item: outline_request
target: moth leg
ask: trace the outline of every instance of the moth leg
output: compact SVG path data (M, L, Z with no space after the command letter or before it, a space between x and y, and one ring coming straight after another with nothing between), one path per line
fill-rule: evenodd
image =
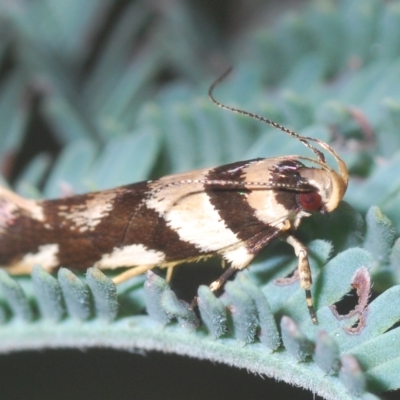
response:
M240 270L236 268L232 266L231 266L216 280L210 284L210 290L214 292L223 287L230 277Z
M126 281L131 278L139 275L155 267L153 266L155 265L139 265L141 266L136 266L127 270L116 276L112 278L112 281L117 285L121 283Z
M223 287L229 278L234 274L240 270L236 268L231 266L216 280L210 284L210 290L214 292ZM196 307L197 303L197 296L195 296L192 301L189 308L193 310Z
M222 268L225 269L227 264L226 260L223 258L222 257L221 262Z
M307 304L312 321L315 325L318 323L314 308L313 303L311 292L312 279L308 256L307 248L297 239L293 235L288 235L285 239L286 242L292 246L298 259L298 272L300 280L300 285L305 291Z
M167 283L168 281L169 283L172 277L173 270L176 265L172 265L172 266L167 267L166 279Z

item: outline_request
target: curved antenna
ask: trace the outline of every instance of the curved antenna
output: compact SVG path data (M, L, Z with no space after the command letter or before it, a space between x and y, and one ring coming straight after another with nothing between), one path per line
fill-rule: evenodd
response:
M213 94L215 87L225 79L228 74L232 71L232 66L229 69L213 82L209 89L208 94L211 101L219 107L235 113L247 116L265 123L297 139L316 154L318 161L328 169L324 154L309 142L310 141L316 142L320 146L330 153L335 159L338 164L340 175L346 187L348 183L349 178L347 166L334 150L326 143L314 138L302 136L291 130L273 121L266 118L250 112L225 105L216 100Z

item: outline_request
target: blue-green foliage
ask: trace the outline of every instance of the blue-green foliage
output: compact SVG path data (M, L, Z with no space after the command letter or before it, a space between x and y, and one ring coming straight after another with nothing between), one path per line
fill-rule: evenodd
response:
M60 284L58 280L45 271L40 265L36 265L33 269L31 276L36 299L40 310L40 314L45 318L55 322L60 320L64 314L64 306L61 288Z
M209 287L203 285L198 288L198 296L197 301L199 309L200 314L204 325L213 337L218 338L224 334L228 332L227 321L227 311L225 306L223 302L218 298L215 295L210 289Z
M78 320L87 320L91 314L91 305L90 292L88 286L74 274L69 270L65 268L61 268L58 272L58 278L64 298L68 313L72 318L76 318Z
M231 43L230 50L235 70L231 79L217 88L215 95L223 102L260 114L305 134L331 143L344 159L353 175L343 204L329 215L317 215L305 220L297 234L308 246L314 283L312 288L319 325L314 327L307 311L304 292L296 281L289 285L278 285L276 280L291 273L298 263L287 244L273 244L252 265L249 271L227 285L225 294L219 299L206 287L199 287L198 302L203 325L199 327L195 313L179 300L162 278L149 274L144 289L140 277L116 288L111 279L96 269L89 269L85 278L60 269L57 280L38 266L30 279L13 277L0 270L0 351L51 346L66 346L73 341L77 347L106 345L123 349L139 348L169 351L223 362L300 385L328 398L374 397L364 391L378 392L400 388L400 328L391 329L400 319L400 242L397 238L400 227L400 135L400 4L373 0L323 0L309 4L303 11L285 16L272 30L260 27L242 43ZM0 2L0 60L5 60L10 45L15 53L14 65L0 82L0 169L5 176L11 159L19 155L32 109L28 94L33 87L41 96L39 112L62 148L55 162L49 154L39 153L18 176L13 187L20 194L34 198L50 198L106 188L186 170L252 158L295 154L311 156L310 152L295 140L252 119L222 111L206 100L207 87L217 74L209 72L203 54L217 44L215 31L199 29L199 21L184 0L171 3L157 19L146 2L131 2L126 8L90 68L82 73L89 60L90 39L99 10L114 2L102 0L49 1L45 2L24 2L19 9L10 2ZM350 291L353 276L364 267L371 273L373 288L378 295L364 311L340 317L330 308ZM179 80L161 86L158 78L166 71L174 71ZM361 326L359 334L348 334L354 324ZM139 315L146 305L149 315ZM143 31L149 33L143 44Z
M118 311L118 304L116 287L112 280L105 275L97 268L90 268L87 270L86 277L87 283L92 293L97 316L105 321L110 322L116 318Z
M293 358L298 361L305 361L307 357L311 356L312 348L312 344L299 328L295 322L290 318L286 316L282 316L280 327L281 329L282 339L284 347Z
M319 367L328 374L332 375L336 374L339 370L340 366L340 353L339 348L337 344L334 339L326 332L321 329L318 333L316 341L315 348L314 360Z
M5 298L7 303L7 305L11 311L13 317L18 318L24 321L30 321L32 318L32 311L29 304L27 297L25 293L18 282L10 277L7 273L0 269L0 284L2 292L4 298L2 302L2 322L5 323L6 321L4 309Z

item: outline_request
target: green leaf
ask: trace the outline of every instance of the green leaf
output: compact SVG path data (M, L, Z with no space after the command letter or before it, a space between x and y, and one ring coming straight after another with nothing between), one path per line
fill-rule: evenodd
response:
M69 315L79 320L87 320L91 314L91 307L90 294L88 286L70 271L62 267L58 272L58 280L61 287L67 310Z
M94 301L97 317L107 322L111 322L116 318L118 311L118 304L116 287L112 280L107 277L97 268L88 268L86 275L86 281L92 293Z
M36 265L32 271L32 281L39 307L42 316L55 322L59 321L65 313L62 293L60 285L58 281L48 273L40 266Z
M318 332L316 343L315 351L314 360L319 367L326 373L331 375L335 374L339 371L340 365L340 353L339 348L337 344L333 338L326 332L322 330Z
M285 315L281 320L282 341L286 349L292 357L293 357L298 361L304 361L311 354L312 350L312 344L307 338L300 330L294 321Z
M381 264L387 264L389 261L389 256L395 239L396 233L391 221L384 215L382 213L378 207L375 206L370 208L366 216L366 232L363 247L372 254L376 261Z
M218 338L224 334L228 331L227 322L227 315L225 307L222 301L216 297L214 294L207 286L201 285L198 290L198 296L197 301L202 320L206 327L213 337Z
M29 303L25 293L21 287L19 283L14 280L4 271L0 269L0 285L3 295L6 299L8 305L11 309L12 313L18 318L24 321L28 321L32 320L33 316L32 310ZM2 319L5 317L2 311Z

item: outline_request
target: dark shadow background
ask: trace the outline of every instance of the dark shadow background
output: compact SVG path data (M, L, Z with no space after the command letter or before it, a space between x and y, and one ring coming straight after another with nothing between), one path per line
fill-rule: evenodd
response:
M235 400L244 399L251 400L268 398L297 399L312 399L313 395L309 392L292 387L284 383L277 383L272 380L249 374L245 371L222 365L177 356L154 353L144 355L98 349L85 352L64 350L64 351L29 352L0 357L0 399L99 399L152 399L177 400L226 399Z
M161 399L168 400L219 400L224 399L235 400L280 399L317 400L321 398L307 391L271 379L250 374L245 371L218 364L171 355L152 353L142 355L103 349L85 351L84 352L67 350L60 351L26 352L0 357L0 398L12 400L59 399L98 399ZM383 395L383 399L400 399L398 391Z

